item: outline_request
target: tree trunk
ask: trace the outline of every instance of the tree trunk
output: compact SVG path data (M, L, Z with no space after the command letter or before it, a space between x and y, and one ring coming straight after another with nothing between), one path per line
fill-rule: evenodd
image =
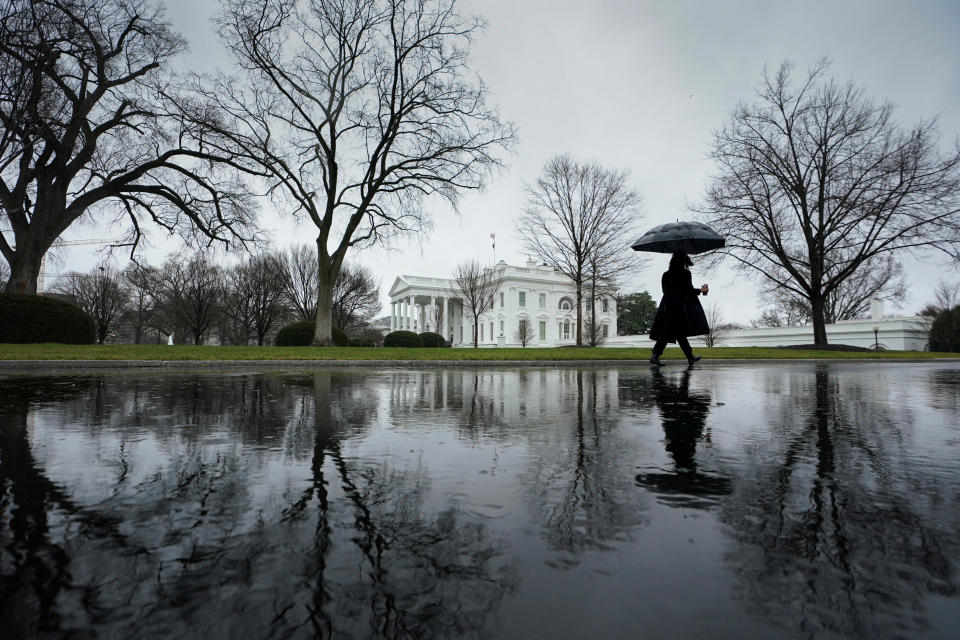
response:
M591 279L591 308L590 312L591 316L590 325L590 334L589 338L590 342L590 346L595 347L599 345L599 333L596 321L596 267L594 266Z
M828 343L825 325L825 299L821 296L812 296L810 300L811 304L811 312L814 335L814 344L818 346L826 346Z
M473 334L473 338L474 348L478 348L478 340L479 324L478 317L476 314L474 317Z
M25 294L37 294L37 281L45 249L42 249L39 242L29 240L17 247L10 265L10 277L4 289L4 293Z
M582 325L583 321L582 304L582 277L576 281L576 347L583 347L582 338Z
M333 344L332 337L333 288L337 273L333 271L333 259L327 255L323 248L318 246L318 287L317 310L315 322L315 331L312 345L318 346L329 346Z

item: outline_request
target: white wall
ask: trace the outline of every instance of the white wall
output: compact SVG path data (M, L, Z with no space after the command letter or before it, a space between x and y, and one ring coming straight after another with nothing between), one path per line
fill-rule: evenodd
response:
M870 319L843 321L825 326L829 343L871 348L875 346L874 326L878 327L876 339L881 349L922 351L927 349L927 329L922 318L915 317L876 320ZM814 343L812 326L737 329L725 332L718 341L716 347L750 347L754 346L769 347L809 344ZM635 347L652 348L653 342L646 336L618 336L608 340L604 347ZM690 343L696 347L705 347L702 338L691 338Z

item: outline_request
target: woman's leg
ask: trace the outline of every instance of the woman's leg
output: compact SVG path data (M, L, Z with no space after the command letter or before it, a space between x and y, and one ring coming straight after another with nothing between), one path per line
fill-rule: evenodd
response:
M677 342L689 362L694 358L691 347L686 337L681 336L677 338Z
M654 357L659 358L659 356L663 354L668 340L662 339L655 342L652 353Z

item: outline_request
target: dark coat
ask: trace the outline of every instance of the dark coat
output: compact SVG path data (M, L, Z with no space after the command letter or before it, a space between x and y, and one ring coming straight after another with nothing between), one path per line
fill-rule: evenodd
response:
M701 289L693 287L691 273L685 269L678 272L666 271L662 277L663 298L660 303L650 334L650 339L655 341L664 340L675 343L678 337L687 337L705 334L709 332L708 324L702 307L698 298Z

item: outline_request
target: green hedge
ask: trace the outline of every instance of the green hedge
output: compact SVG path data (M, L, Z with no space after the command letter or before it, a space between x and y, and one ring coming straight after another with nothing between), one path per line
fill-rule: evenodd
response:
M44 343L93 344L95 340L95 323L92 317L76 306L58 299L44 296L15 294L0 294L0 343Z
M432 332L424 332L419 334L422 342L422 347L446 347L446 342L442 335Z
M392 332L386 335L384 339L384 347L406 347L415 348L422 347L423 343L420 336L416 333L402 330Z
M282 328L278 333L275 340L275 346L311 346L315 330L315 323L311 321L306 322L299 322L288 325ZM349 341L345 333L337 327L332 327L332 339L335 346L347 346Z
M960 352L960 306L940 312L935 318L931 326L929 337L929 345L930 351L941 352Z

